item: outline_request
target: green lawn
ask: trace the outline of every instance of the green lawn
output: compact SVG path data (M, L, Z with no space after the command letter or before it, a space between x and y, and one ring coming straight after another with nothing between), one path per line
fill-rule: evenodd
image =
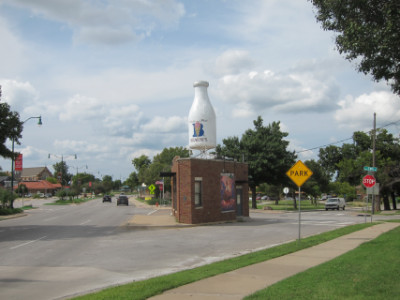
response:
M258 204L257 203L257 208L260 209L264 209L265 206L272 208L272 210L298 210L298 205L296 209L294 207L294 201L292 200L279 200L278 204L275 204L275 201L267 201L266 203ZM301 200L301 210L309 210L324 209L324 205L323 203L312 204L310 200Z
M246 300L265 299L302 299L306 300L313 299L358 299L362 300L369 299L373 300L400 299L400 284L399 280L400 276L400 227L386 233L371 241L363 244L357 248L343 255L324 264L315 267L280 282L245 298Z
M257 263L294 252L299 250L313 246L349 233L374 225L374 223L365 223L350 226L302 239L300 244L296 241L285 244L264 250L255 252L223 261L214 263L200 267L150 279L136 282L116 287L109 288L99 292L75 298L74 299L88 300L89 299L128 299L133 300L144 299L161 293L167 290L175 288L198 280L234 270L245 266Z

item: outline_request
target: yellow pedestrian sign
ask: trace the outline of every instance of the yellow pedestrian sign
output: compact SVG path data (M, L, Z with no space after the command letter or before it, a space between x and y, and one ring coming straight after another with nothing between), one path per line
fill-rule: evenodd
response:
M299 159L286 173L286 175L299 187L301 187L309 178L314 173L300 160Z

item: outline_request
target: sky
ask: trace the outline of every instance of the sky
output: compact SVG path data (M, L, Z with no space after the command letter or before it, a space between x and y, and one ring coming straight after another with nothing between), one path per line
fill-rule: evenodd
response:
M131 160L145 154L151 159L167 147L188 147L189 142L187 117L194 98L194 82L201 80L209 82L208 95L216 113L217 143L221 145L224 138L242 135L248 129L254 128L253 122L260 115L266 127L273 122L280 122L281 130L288 133L289 151L295 151L300 160L317 159L319 148L331 144L340 146L343 141L350 143L354 131L371 131L375 112L377 127L384 127L398 138L400 130L400 101L385 82L374 82L371 77L356 71L356 63L347 61L335 48L334 34L323 30L316 21L313 7L308 0L212 0L181 1L171 0L0 0L0 84L2 88L2 101L7 102L25 123L20 146L15 144L15 151L23 153L23 167L48 167L52 172L54 164L63 160L67 163L70 173L86 172L101 178L106 175L123 181L135 170ZM0 167L5 171L11 170L11 160L0 158ZM37 126L38 119L28 118L42 116L42 126Z

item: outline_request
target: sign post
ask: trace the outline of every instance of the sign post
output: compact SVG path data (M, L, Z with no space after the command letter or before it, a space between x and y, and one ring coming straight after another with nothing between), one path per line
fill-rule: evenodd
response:
M301 236L301 187L309 178L314 173L300 160L299 159L286 173L286 175L298 186L299 190L299 215L298 219L299 225L298 241L300 242Z
M367 175L363 177L362 182L365 187L366 187L367 191L367 201L369 197L369 192L376 184L376 180L374 176L372 175ZM374 195L373 193L372 198L373 200L371 206L371 223L372 221L372 216L374 207ZM365 223L366 221L366 213L365 215ZM368 208L368 205L365 207ZM364 168L365 170L365 167Z

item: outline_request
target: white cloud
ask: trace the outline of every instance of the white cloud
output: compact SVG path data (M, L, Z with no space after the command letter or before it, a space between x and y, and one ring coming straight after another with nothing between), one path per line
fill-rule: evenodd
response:
M177 116L166 117L156 116L152 118L151 117L150 122L142 125L141 128L144 132L163 133L169 133L167 132L173 133L186 132L187 130L187 122L186 118L185 118Z
M338 103L340 107L335 113L334 118L340 126L349 128L353 130L368 130L372 128L373 118L374 111L377 115L377 118L381 124L385 124L400 120L400 101L399 97L390 92L384 91L378 91L367 94L363 94L354 98L353 96L349 95Z
M224 101L238 106L234 108L235 116L241 116L248 117L252 111L259 113L268 109L277 112L286 112L290 113L295 112L308 111L321 112L331 110L335 107L335 100L337 100L338 95L336 86L325 79L321 78L316 78L311 74L305 73L301 74L297 73L288 74L282 73L276 73L270 70L266 70L262 72L253 71L248 73L243 73L235 75L228 75L221 78L218 85L219 93L219 97ZM241 109L245 112L240 113Z
M150 0L146 1L134 0L129 1L121 0L110 1L66 0L51 1L45 0L30 1L24 0L5 0L2 2L12 5L28 9L36 16L68 25L74 31L74 40L81 42L112 45L131 41L146 36L150 35L154 27L162 28L176 26L179 20L185 13L183 5L175 0L168 0L164 1Z
M247 51L239 50L228 50L221 54L216 60L215 65L216 73L221 75L230 74L236 74L246 70L250 70L256 62L252 59Z
M0 77L5 76L16 76L27 62L27 61L24 55L25 50L24 43L18 39L14 33L9 29L9 25L7 23L4 19L0 17L0 35L1 39L0 56Z
M78 94L73 96L63 107L59 107L60 115L60 121L69 121L73 120L78 121L91 119L102 118L105 112L103 107L98 99L93 98L84 96Z
M39 95L38 91L34 88L30 82L20 82L15 80L7 79L0 79L0 84L2 87L2 100L8 103L13 111L17 111L23 114L25 110L29 109L30 106L35 106L38 99Z

